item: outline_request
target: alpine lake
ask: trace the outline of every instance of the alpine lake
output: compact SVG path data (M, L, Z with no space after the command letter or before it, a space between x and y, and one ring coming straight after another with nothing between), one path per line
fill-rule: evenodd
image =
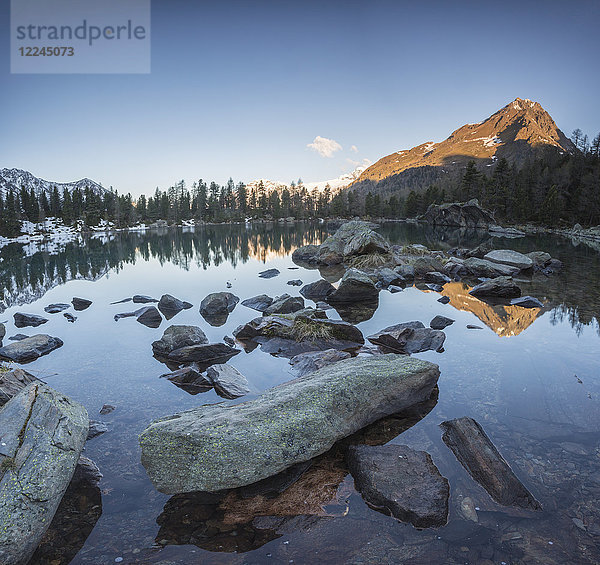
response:
M236 328L261 314L238 303L222 326L211 326L199 313L200 302L209 293L229 290L242 300L258 294L299 296L299 287L286 284L294 278L308 284L324 277L335 285L343 273L343 267L320 270L296 266L290 256L298 246L321 243L331 232L326 223L216 225L83 236L78 243L10 245L0 250L0 321L7 323L7 338L17 333L45 333L62 338L65 346L22 367L85 406L91 419L105 422L109 431L87 442L84 454L95 462L104 476L97 487L85 489L59 518L58 514L32 562L52 565L129 563L166 564L368 563L437 564L534 564L600 563L600 245L559 236L531 235L516 239L494 238L494 247L522 252L545 251L564 263L561 272L547 276L540 273L517 279L522 292L542 300L543 308L493 305L472 297L465 282L448 282L441 293L408 285L402 292L380 291L378 309L356 326L367 336L396 323L419 320L426 325L438 314L456 320L447 329L443 353L431 351L415 355L439 365L441 374L435 396L417 410L383 419L357 434L357 441L373 445L400 444L428 452L450 486L449 519L445 527L418 529L371 508L356 490L339 445L313 461L304 473L282 491L260 496L250 490L229 493L225 498L195 493L170 497L155 490L140 462L139 434L155 419L207 403L244 401L295 377L288 359L263 352L259 347L236 355L228 362L248 378L252 393L232 401L222 399L213 390L193 395L161 376L170 370L153 356L151 346L170 324L200 325L210 342L220 342ZM442 440L441 421L466 415L478 421L519 478L544 507L533 515L494 503L484 489L474 482ZM432 229L423 225L392 222L383 224L377 231L395 245L418 244L442 250L457 246L472 248L491 238L487 232ZM139 293L157 298L167 293L194 305L153 330L128 317L115 322L114 315L142 306L116 302ZM44 314L50 303L69 303L74 296L90 299L93 303L70 323L62 314ZM15 329L12 316L17 312L45 315L50 321L39 328ZM281 273L267 280L257 274L273 267ZM104 404L116 407L107 415L98 414ZM450 297L448 305L438 302L440 294ZM335 308L327 316L340 319Z

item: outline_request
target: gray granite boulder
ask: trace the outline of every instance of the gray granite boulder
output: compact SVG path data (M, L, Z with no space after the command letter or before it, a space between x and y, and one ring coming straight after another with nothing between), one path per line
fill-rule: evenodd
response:
M158 328L162 322L162 317L160 313L155 306L145 307L137 311L136 320L140 323L148 327L153 328Z
M305 305L303 297L293 297L287 294L275 297L272 304L264 310L265 315L280 314L289 314L304 309Z
M359 302L374 302L378 300L378 290L371 279L365 273L353 268L349 268L342 278L338 287L335 292L326 297L326 301L332 305L341 304L353 304Z
M350 358L351 354L347 352L334 349L302 353L291 358L289 362L297 376L301 376L315 371L323 367L344 359Z
M48 322L48 319L38 315L21 313L15 313L13 317L14 319L14 323L17 328L30 327L36 327L43 324Z
M526 308L543 308L543 303L535 297L529 296L522 296L524 297L515 298L510 301L510 304Z
M442 330L446 327L454 323L455 320L449 318L441 315L436 315L431 321L429 325L433 329L438 330Z
M212 344L201 344L186 346L171 351L167 357L168 360L177 363L197 363L200 365L209 365L217 363L224 363L232 357L241 351L231 347L223 343L214 343Z
M371 446L367 445L350 446L346 457L356 488L370 505L383 513L390 514L399 520L410 523L417 528L438 527L445 525L448 517L449 483L440 473L427 452L414 450L404 445Z
M82 311L88 308L92 303L92 301L87 299L76 297L74 297L71 302L73 306L76 311Z
M320 301L324 300L336 290L333 285L324 279L319 280L308 284L300 289L300 293L307 299L315 301Z
M171 373L161 375L161 378L166 378L180 388L188 393L193 395L211 390L213 387L211 380L201 372L197 365L193 364L192 365L183 367Z
M33 375L19 368L16 368L9 371L0 371L0 406L4 405L7 402L14 396L31 383L42 383L42 381L38 379Z
M2 432L2 445L0 449L0 562L4 565L23 565L27 563L48 527L72 478L88 433L88 416L84 407L43 384L35 383L29 385L7 403L0 411L0 428Z
M200 313L207 322L211 325L217 327L221 326L225 324L229 315L234 309L239 302L239 298L230 292L218 292L207 295L202 301L200 305Z
M241 302L242 305L260 312L264 312L273 302L273 298L265 294L262 294L246 299Z
M53 314L62 312L67 309L71 307L71 305L70 304L62 303L54 303L56 304L51 304L45 307L44 310L47 313Z
M527 257L531 259L533 264L533 267L540 270L547 266L550 262L552 258L550 254L542 251L535 251L527 254Z
M487 297L508 298L519 297L521 294L521 290L513 280L509 277L500 276L483 282L473 287L469 293L470 294L477 297Z
M444 332L436 329L426 328L422 322L416 321L402 323L385 328L374 334L367 337L368 341L380 347L380 349L386 353L393 353L410 354L432 350L439 352L443 351L443 346L446 336Z
M533 265L533 260L528 256L516 251L503 249L504 250L495 250L491 251L484 256L484 259L493 262L511 266L521 270L531 268Z
M224 398L229 399L234 399L248 394L250 391L247 379L235 368L227 364L215 364L207 369L207 376L212 383L217 393Z
M39 334L8 344L0 349L0 359L3 359L20 363L32 361L55 350L63 345L63 341L59 338L50 336L46 334Z
M158 308L168 321L172 318L177 314L183 310L189 309L193 306L191 303L181 300L169 294L164 294L158 302Z
M202 330L198 326L178 325L172 325L165 330L161 339L153 342L152 345L153 353L158 356L166 357L173 351L182 347L209 343L208 339Z
M235 405L207 405L173 415L154 422L141 434L142 462L152 482L159 491L170 494L198 491L215 491L247 485L277 474L293 465L313 458L329 450L335 442L390 414L398 412L428 399L439 378L438 365L405 356L382 355L343 360L266 391L254 400Z
M488 277L492 278L500 276L510 276L518 272L518 269L512 266L492 262L487 260L474 257L470 257L463 262L463 268L470 274L477 277Z

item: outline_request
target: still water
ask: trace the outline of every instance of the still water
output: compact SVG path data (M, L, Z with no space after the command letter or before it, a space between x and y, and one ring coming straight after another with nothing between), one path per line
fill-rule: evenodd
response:
M88 442L84 454L96 462L104 476L98 488L80 493L65 520L54 524L34 563L66 564L143 563L154 564L235 563L390 563L431 564L600 563L600 250L559 237L531 236L516 240L495 240L497 247L525 251L544 250L565 263L561 274L518 281L524 292L543 300L544 309L491 306L470 297L464 283L449 283L442 292L452 299L446 306L438 302L439 294L410 287L396 294L381 291L378 311L358 325L365 336L392 324L414 320L427 324L438 313L456 320L448 329L444 352L417 355L440 365L439 394L415 413L396 416L369 427L357 440L373 444L398 443L429 452L451 487L449 524L443 528L419 530L369 508L355 490L340 447L317 459L297 482L277 497L232 491L225 499L196 495L169 497L155 491L140 463L138 434L155 418L221 399L212 391L193 396L159 376L169 370L152 356L151 345L171 323L198 325L214 343L259 314L239 304L222 327L211 327L198 312L199 303L209 293L228 289L242 300L257 294L300 294L286 281L299 278L306 284L320 279L321 272L297 267L290 258L295 247L324 240L328 227L300 222L294 225L220 226L98 236L57 248L27 248L14 244L0 250L0 321L7 321L7 338L16 333L46 333L62 338L65 346L26 366L27 370L86 406L91 419L104 420L110 431ZM467 415L478 420L522 481L544 505L544 511L533 517L494 504L483 489L473 482L441 440L440 421ZM127 318L114 322L113 315L138 308L130 303L109 304L137 293L159 297L166 292L195 305L154 330ZM423 226L389 223L379 229L393 244L421 243L435 249L475 246L490 237L485 233L435 232ZM293 377L288 361L257 350L235 356L229 361L247 377L253 392L246 399ZM47 315L51 321L39 328L15 329L14 312L42 314L49 303L68 302L76 295L94 301L71 325L61 314ZM257 273L268 268L279 268L281 275L264 281ZM322 274L334 283L342 273L331 269ZM104 403L117 407L111 414L98 415ZM482 326L480 330L466 329L467 324Z

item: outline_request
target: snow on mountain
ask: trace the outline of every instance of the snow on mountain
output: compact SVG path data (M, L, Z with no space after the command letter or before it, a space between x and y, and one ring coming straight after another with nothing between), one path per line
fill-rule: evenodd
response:
M85 178L75 181L64 183L49 181L36 177L28 171L14 168L4 168L0 170L0 194L4 197L11 189L16 192L20 191L21 187L25 187L27 191L33 190L38 196L42 192L50 193L56 187L61 195L65 189L72 192L76 187L83 191L89 187L95 194L102 195L107 190L91 179Z
M315 189L319 192L323 191L327 185L335 192L348 186L359 178L362 173L367 167L365 166L360 166L351 172L343 174L338 178L321 181L302 183L307 190L311 191ZM246 184L247 190L257 189L261 180L267 193L275 190L280 191L286 188L290 189L290 185L285 183L266 179L257 179Z

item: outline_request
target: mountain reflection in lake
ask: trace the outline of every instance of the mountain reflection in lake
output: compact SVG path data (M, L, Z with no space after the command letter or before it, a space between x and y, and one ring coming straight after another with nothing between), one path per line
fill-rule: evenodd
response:
M94 302L72 325L60 314L46 315L50 321L39 329L64 340L65 346L26 366L28 370L86 406L91 418L105 421L110 431L87 443L85 455L96 462L104 476L97 489L64 504L70 511L62 514L38 555L40 563L128 563L520 563L599 563L600 530L600 381L598 374L600 295L600 252L585 243L544 235L512 240L497 239L495 245L524 252L543 250L564 262L563 272L549 277L538 274L518 282L524 292L540 299L545 307L536 310L491 304L472 298L463 282L447 283L442 293L450 297L450 305L439 304L439 294L410 287L398 293L380 292L378 308L353 314L364 336L399 322L419 320L426 325L437 314L453 318L442 353L427 352L417 356L440 364L439 398L413 419L398 417L379 422L352 440L376 444L390 441L428 451L451 487L449 524L443 528L419 530L369 508L357 492L343 462L343 443L306 466L268 483L214 496L197 494L169 497L155 491L141 466L137 437L151 420L205 403L223 401L212 390L192 395L160 376L165 366L152 356L151 345L171 323L198 325L214 343L259 314L238 304L222 327L211 327L198 313L199 302L209 293L228 289L242 300L261 293L298 295L299 288L285 284L292 278L309 284L322 276L336 283L343 271L298 268L290 259L294 248L324 240L329 230L321 223L216 226L85 237L82 245L67 243L59 253L12 244L0 250L0 302L9 335L41 333L33 329L17 330L11 322L16 311L45 315L43 307L79 296ZM532 518L496 504L474 483L441 440L440 421L467 415L479 421L522 481L544 505L544 511ZM113 315L133 308L109 304L138 293L160 298L165 292L195 305L152 330L127 317L115 323ZM379 231L395 244L420 243L432 248L473 247L489 238L488 233L434 230L413 224L387 223ZM228 362L247 376L252 393L234 402L253 398L262 390L293 378L287 359L266 354L259 348L238 354ZM257 275L267 268L279 268L280 276L265 280ZM86 516L80 527L68 521L79 512ZM117 407L108 415L97 414L104 403ZM483 331L467 330L467 323L485 326ZM61 538L71 531L72 541Z

